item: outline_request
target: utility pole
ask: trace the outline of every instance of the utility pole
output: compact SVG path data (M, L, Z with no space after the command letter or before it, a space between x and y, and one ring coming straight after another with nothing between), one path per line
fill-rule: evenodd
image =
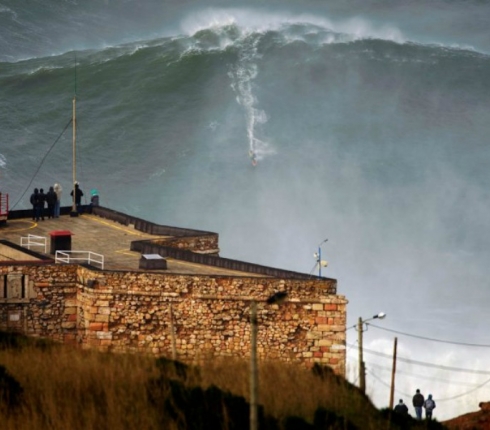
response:
M391 383L390 398L389 408L392 410L394 406L394 399L395 379L396 367L397 347L397 337L395 337L394 340L393 360L392 371Z
M358 342L359 350L358 348L359 358L359 377L360 389L364 394L366 390L365 375L365 371L363 357L363 321L361 317L359 317L358 324Z
M258 378L257 359L257 333L258 329L257 322L257 303L252 300L251 307L251 357L250 380L250 430L258 430Z
M381 312L371 318L364 320L359 316L357 328L358 334L359 358L359 387L364 394L366 392L365 365L363 358L363 328L365 323L374 319L383 319L386 317L386 313Z
M173 360L177 360L176 339L174 324L173 310L172 303L170 303L169 307L170 327L171 334L172 354L172 358Z

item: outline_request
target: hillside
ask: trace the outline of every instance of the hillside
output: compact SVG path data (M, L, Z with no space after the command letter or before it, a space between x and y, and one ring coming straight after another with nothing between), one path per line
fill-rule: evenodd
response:
M453 430L486 430L490 429L490 402L481 402L479 405L480 411L469 413L463 415L444 422L444 424L448 429Z
M34 430L47 428L54 429L156 429L183 430L226 429L245 430L249 428L248 379L248 361L231 359L220 361L203 359L199 367L161 358L157 359L140 355L101 353L93 351L84 351L0 332L0 419L4 430L27 428ZM417 422L410 417L402 417L387 410L379 411L360 390L336 375L328 368L315 367L311 370L284 363L269 362L259 365L259 429L265 430L377 430L381 428L400 429L445 429L443 425L436 422Z

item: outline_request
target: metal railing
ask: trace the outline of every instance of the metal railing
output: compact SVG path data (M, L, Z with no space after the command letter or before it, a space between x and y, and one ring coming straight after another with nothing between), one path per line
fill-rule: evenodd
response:
M58 250L55 254L55 263L72 263L81 261L86 262L90 265L94 263L99 265L102 270L104 269L104 256L90 251L84 251Z
M48 252L47 251L47 241L46 237L29 234L29 235L25 237L21 237L21 241L20 244L22 247L26 247L29 249L32 247L37 246L44 247L44 253Z

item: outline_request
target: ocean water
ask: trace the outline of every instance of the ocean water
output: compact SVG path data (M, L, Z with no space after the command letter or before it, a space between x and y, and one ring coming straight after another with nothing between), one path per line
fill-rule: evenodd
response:
M64 204L68 205L72 170L72 138L70 125L73 96L77 98L77 178L87 196L91 188L98 188L103 205L160 223L219 232L222 256L318 275L313 255L322 241L322 257L330 262L321 275L338 279L338 292L348 298L348 379L357 384L357 318L367 319L383 310L388 318L371 322L364 334L368 393L379 408L388 405L394 335L398 337L398 362L395 396L409 404L416 388L433 395L438 405L433 416L441 420L478 409L478 403L490 398L490 335L488 329L490 238L489 212L490 152L490 5L476 1L336 1L291 3L286 1L216 3L137 1L0 1L0 191L9 193L13 208L28 208L31 189L59 182L65 187ZM249 152L255 152L259 164L252 166Z

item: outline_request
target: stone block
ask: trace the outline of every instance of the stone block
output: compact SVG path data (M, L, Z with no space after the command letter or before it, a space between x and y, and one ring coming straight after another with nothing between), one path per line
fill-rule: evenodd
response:
M96 334L97 339L102 340L112 340L113 335L112 332L100 331L99 330Z
M77 312L77 308L75 307L65 307L64 312L65 316L66 315L76 314Z
M91 322L90 324L89 322L88 329L91 331L99 331L103 330L103 323L99 322Z
M139 263L139 268L146 270L167 270L167 260L158 254L142 254Z
M105 315L110 315L111 313L111 308L109 307L102 307L102 306L98 308L98 314Z
M61 327L64 329L72 329L76 328L76 322L66 321L68 322L63 322L61 323Z

